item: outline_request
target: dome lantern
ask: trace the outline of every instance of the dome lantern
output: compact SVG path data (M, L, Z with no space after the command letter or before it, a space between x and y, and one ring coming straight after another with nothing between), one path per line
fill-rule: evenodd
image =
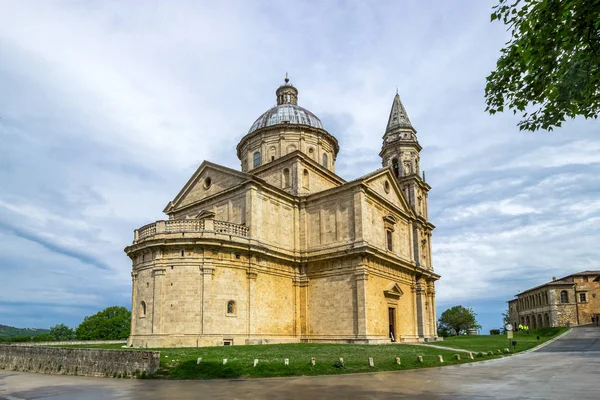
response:
M286 72L286 76L284 80L285 84L280 86L276 91L277 105L290 104L297 105L298 94L298 90L291 84L290 85L288 75Z

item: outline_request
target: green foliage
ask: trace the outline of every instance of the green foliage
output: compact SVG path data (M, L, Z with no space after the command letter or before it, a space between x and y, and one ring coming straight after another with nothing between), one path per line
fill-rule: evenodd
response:
M477 323L475 312L471 309L458 305L444 311L438 321L439 323L438 331L446 331L458 335L462 332L468 329L478 329L482 327Z
M77 327L75 332L77 339L84 340L118 340L125 339L130 335L131 313L125 307L117 306L111 306L91 316L85 317L82 323Z
M510 323L509 316L509 314L508 310L505 312L501 313L502 317L502 330L504 330L506 325ZM516 329L516 327L513 327L513 329Z
M487 110L490 114L504 111L505 106L521 114L520 129L534 131L540 128L550 130L554 127L560 127L566 117L574 118L579 115L589 118L597 118L600 111L600 0L499 0L491 15L491 21L499 20L507 26L512 36L503 49L495 70L488 76L485 91Z
M62 323L51 327L49 334L52 338L52 340L57 341L67 341L72 340L75 336L74 330L66 325Z
M40 335L49 333L48 329L24 328L17 328L9 326L4 325L0 325L0 341L4 338L26 337L31 338L29 337L34 337Z

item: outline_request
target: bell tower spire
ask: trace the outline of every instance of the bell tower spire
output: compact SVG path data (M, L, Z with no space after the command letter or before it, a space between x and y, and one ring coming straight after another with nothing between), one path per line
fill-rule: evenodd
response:
M415 240L415 259L420 266L431 268L429 240L433 226L428 220L428 192L431 188L421 176L420 165L420 152L422 148L417 139L416 131L410 120L398 93L396 91L383 139L383 143L380 155L384 167L391 167L394 174L407 201L411 206L417 218L413 226L413 236Z

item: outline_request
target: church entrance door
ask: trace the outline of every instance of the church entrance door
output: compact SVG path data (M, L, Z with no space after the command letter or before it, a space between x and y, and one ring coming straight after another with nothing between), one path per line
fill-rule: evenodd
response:
M388 307L389 327L389 336L392 342L396 342L395 323L395 312L396 312L395 308L390 307L389 309Z

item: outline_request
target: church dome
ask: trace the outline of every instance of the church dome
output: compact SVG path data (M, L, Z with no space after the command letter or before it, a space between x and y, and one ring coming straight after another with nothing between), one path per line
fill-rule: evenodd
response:
M287 103L283 103L270 109L257 118L247 133L251 133L259 129L274 125L285 123L311 126L315 128L324 129L322 123L318 117L308 110L295 104Z
M277 88L276 93L277 104L259 116L251 126L248 132L240 141L237 146L237 155L241 162L242 172L247 172L269 163L296 151L299 151L330 171L335 172L335 158L339 151L338 140L325 130L321 121L315 114L298 105L298 89L291 84L286 74L285 83Z

